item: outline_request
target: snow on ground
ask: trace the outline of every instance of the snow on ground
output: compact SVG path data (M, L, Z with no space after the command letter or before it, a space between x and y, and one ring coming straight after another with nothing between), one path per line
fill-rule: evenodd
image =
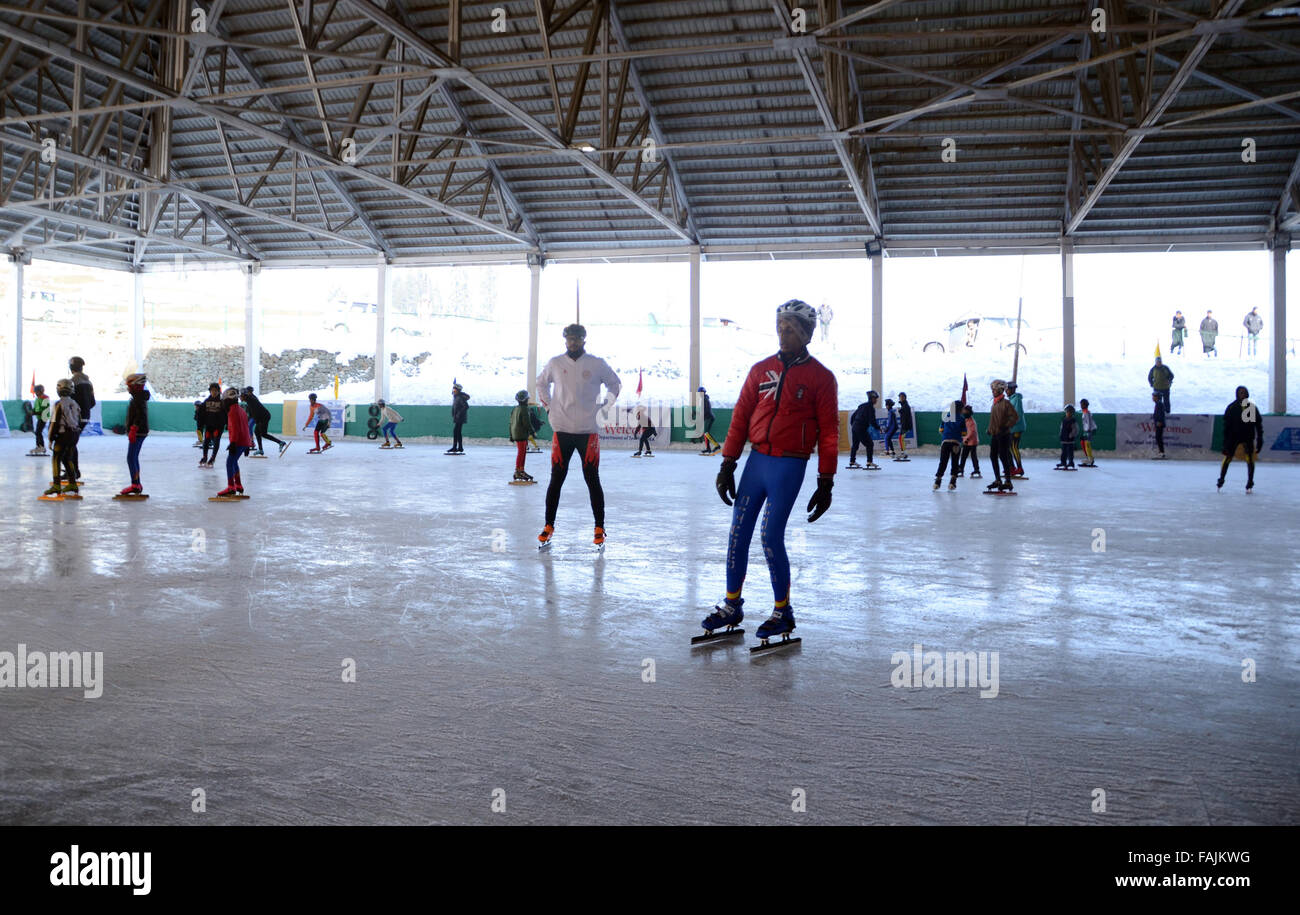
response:
M298 441L282 460L244 461L247 503L208 503L221 471L199 471L187 437L151 435L142 453L149 502L116 504L107 497L125 482L124 441L114 436L83 443L84 502L39 503L49 464L25 457L26 437L0 440L0 477L12 505L5 515L0 650L103 650L107 684L97 700L73 690L0 688L0 823L766 823L1295 824L1300 818L1294 779L1300 670L1294 597L1300 587L1300 466L1262 466L1255 495L1243 493L1244 467L1234 466L1224 492L1214 492L1212 463L1102 460L1100 469L1064 475L1031 458L1017 497L986 497L967 479L956 493L930 491L931 457L838 476L831 513L809 527L796 511L790 536L801 649L752 658L743 644L692 650L687 641L722 590L728 514L712 490L717 460L677 452L642 461L606 451L609 551L595 558L581 474L569 474L552 557L535 552L545 486L507 487L513 451L471 444L464 458L422 446L391 453L350 441L315 457ZM999 690L891 687L895 654L918 644L936 651L999 652ZM757 542L747 592L749 641L770 597ZM193 788L207 791L207 814L190 812ZM1107 791L1106 814L1091 813L1095 788ZM506 814L489 811L496 788L506 791ZM806 791L807 813L791 812L794 789ZM356 684L341 681L344 659L356 661ZM1242 682L1244 658L1255 662L1258 682Z

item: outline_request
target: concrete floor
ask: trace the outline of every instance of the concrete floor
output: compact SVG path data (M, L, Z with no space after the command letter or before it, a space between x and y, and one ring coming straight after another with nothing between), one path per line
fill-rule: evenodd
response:
M514 452L483 445L456 459L431 446L390 453L352 442L316 457L299 441L282 460L245 461L246 503L209 504L223 473L194 469L197 454L183 436L150 436L143 453L148 502L124 505L108 498L126 483L122 437L83 443L83 502L39 503L49 463L25 457L28 437L0 440L0 480L11 501L2 523L0 651L103 651L105 683L97 700L74 689L0 688L0 823L126 824L523 823L1293 824L1300 821L1300 792L1296 792L1300 466L1263 465L1249 497L1238 464L1220 494L1211 463L1103 460L1097 470L1054 474L1049 460L1030 460L1018 497L988 498L966 479L957 493L930 491L934 457L838 475L832 510L813 526L792 519L793 598L802 646L750 657L753 628L769 610L766 568L754 543L745 642L692 650L700 619L721 595L728 512L712 490L717 460L679 452L639 461L611 448L602 456L610 541L603 559L592 554L585 488L575 467L564 493L553 556L537 554L547 455L528 457L541 486L507 487ZM980 699L979 688L893 687L894 655L918 643L926 650L999 653L997 697ZM204 789L206 813L191 811L193 790ZM1255 661L1257 682L1242 682L1245 658ZM355 661L356 683L342 682L344 659ZM1092 812L1096 788L1105 790L1106 812Z

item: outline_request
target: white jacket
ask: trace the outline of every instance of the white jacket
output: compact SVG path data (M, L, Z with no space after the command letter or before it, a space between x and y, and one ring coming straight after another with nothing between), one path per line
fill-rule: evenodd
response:
M605 406L615 402L621 390L621 381L604 359L585 353L575 361L565 354L553 357L537 376L537 396L542 405L547 408L552 429L557 432L589 434L598 432L597 413ZM600 400L600 388L603 383L607 390L606 400Z

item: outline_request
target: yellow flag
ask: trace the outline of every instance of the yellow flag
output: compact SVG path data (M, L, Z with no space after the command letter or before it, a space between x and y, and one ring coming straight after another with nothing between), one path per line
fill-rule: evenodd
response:
M1161 355L1160 348L1158 342L1157 343L1155 349L1155 357L1160 359Z

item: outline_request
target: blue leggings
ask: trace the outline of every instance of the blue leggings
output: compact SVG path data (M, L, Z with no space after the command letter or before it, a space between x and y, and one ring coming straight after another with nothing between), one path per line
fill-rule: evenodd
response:
M239 479L239 461L240 457L247 453L249 449L245 446L238 446L230 445L228 451L228 455L226 463L228 482L232 484L236 483Z
M732 599L739 598L745 579L750 545L759 511L766 505L763 515L761 539L769 569L776 607L788 605L791 575L784 541L785 527L802 484L808 460L799 458L777 458L751 451L740 480L734 505L727 557L727 596Z
M140 470L139 455L145 436L140 436L134 442L130 442L128 446L127 457L127 462L132 484L140 484Z
M383 425L382 432L386 442L391 435L396 438L396 422L388 422Z

